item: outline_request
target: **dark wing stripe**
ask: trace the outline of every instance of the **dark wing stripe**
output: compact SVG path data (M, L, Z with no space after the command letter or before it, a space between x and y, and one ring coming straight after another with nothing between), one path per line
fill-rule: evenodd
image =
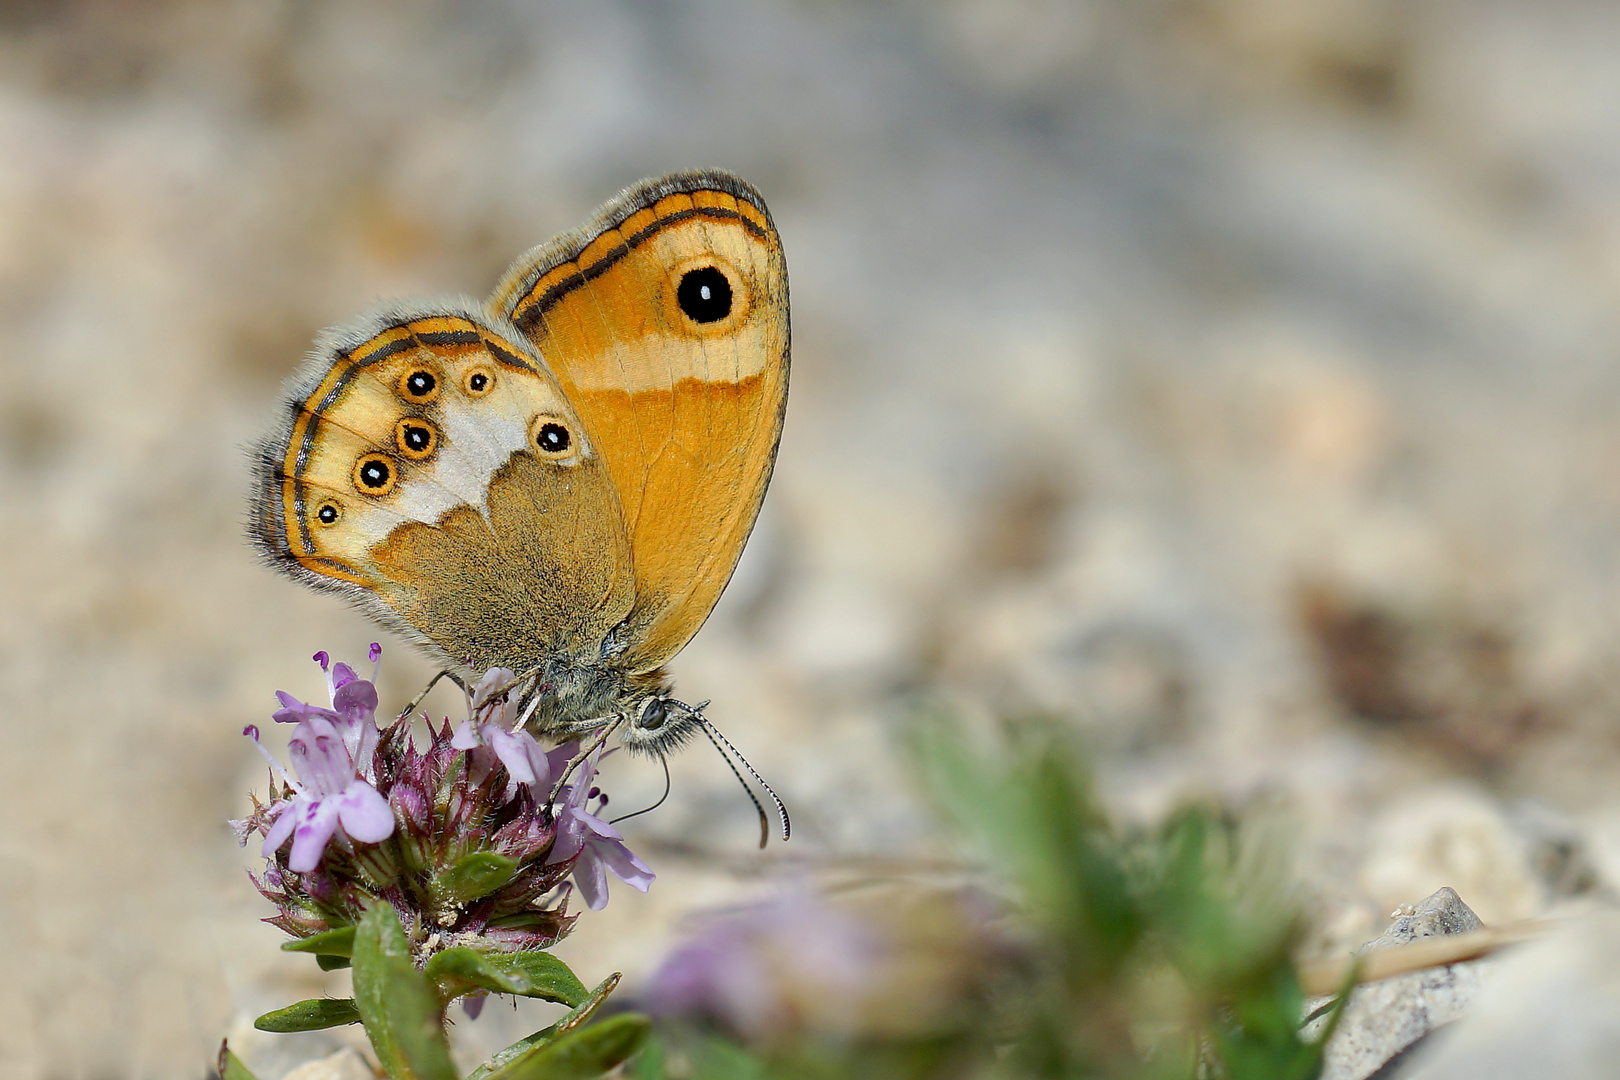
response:
M522 301L518 306L523 309L515 320L520 329L531 331L549 309L570 293L605 273L636 248L668 227L696 217L738 222L758 239L769 241L770 235L755 222L737 211L721 207L694 207L666 215L628 238L625 243L616 246L596 262L579 270L550 287L536 299ZM554 266L536 276L539 280L554 270ZM569 260L560 260L556 265L563 265Z
M430 346L469 345L478 344L482 339L478 333L471 331L449 331L447 332L425 332L416 334L414 338L422 344Z

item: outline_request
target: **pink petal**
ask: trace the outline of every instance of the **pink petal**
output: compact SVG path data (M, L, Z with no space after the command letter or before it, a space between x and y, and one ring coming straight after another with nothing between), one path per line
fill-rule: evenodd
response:
M601 862L590 849L582 850L573 869L573 877L581 896L590 910L599 911L606 907L608 900L606 873Z
M284 802L279 804L281 808L266 836L261 852L264 857L269 858L278 850L291 834L298 816L294 811L294 804ZM270 810L275 811L275 805Z
M357 674L351 666L343 662L338 662L331 668L331 681L334 697L337 690L358 678Z
M356 679L340 684L333 693L332 709L350 719L370 721L375 713L379 700L375 686L370 682Z
M553 845L546 861L546 865L553 865L570 860L580 853L585 844L585 829L574 814L564 807L557 820Z
M339 819L346 833L354 840L367 843L378 843L394 833L395 819L387 802L378 791L363 781L356 780L341 794L334 798Z
M600 841L591 844L591 850L615 876L639 891L646 892L656 876L651 870L622 843L615 841Z
M492 698L504 691L516 681L516 674L508 669L496 667L490 669L483 675L475 686L472 695L474 707L481 708Z
M548 774L560 778L570 761L579 754L579 743L575 739L552 749L547 753L548 767Z
M492 748L514 781L519 784L534 785L537 778L533 760L538 757L541 770L546 768L544 755L538 752L538 744L534 745L535 755L530 754L524 740L533 743L532 737L525 734L513 735L491 725L486 725L482 731L487 744ZM546 773L541 771L540 776L545 777Z
M305 804L294 811L300 818L294 829L293 845L288 860L288 867L295 872L305 873L315 869L338 824L338 810L330 801L324 799Z

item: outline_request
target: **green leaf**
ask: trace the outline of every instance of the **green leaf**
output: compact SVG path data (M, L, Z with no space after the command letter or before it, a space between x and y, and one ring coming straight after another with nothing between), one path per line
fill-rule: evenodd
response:
M431 958L423 973L438 989L441 999L447 1001L456 996L480 989L537 998L575 1006L588 999L587 990L564 963L548 953L538 950L518 952L484 952L466 946L443 950Z
M282 943L281 947L284 951L344 957L352 956L356 930L355 926L346 926L323 932L304 938Z
M395 1080L455 1080L456 1074L442 1026L439 999L413 963L410 947L393 906L379 900L364 914L354 941L354 999L368 1036L386 1073Z
M518 862L495 852L481 851L464 856L436 877L434 884L437 892L442 898L454 904L464 904L488 895L509 882L518 869Z
M444 950L431 957L422 973L437 989L441 999L447 1001L457 996L479 989L500 993L524 995L530 990L529 981L519 972L515 973L493 963L486 954L470 947L461 946Z
M506 967L508 971L521 974L529 983L531 988L525 995L576 1007L590 1002L594 996L565 963L550 953L539 949L489 955L493 961ZM606 990L598 989L604 997L613 988L605 982ZM616 986L617 975L610 980Z
M256 1078L229 1049L227 1042L222 1041L217 1062L217 1071L221 1080L256 1080Z
M254 1021L254 1027L258 1030L283 1033L324 1029L359 1022L361 1018L352 999L307 999L281 1009L264 1014Z
M583 1026L597 1010L617 985L622 977L620 973L614 973L597 986L586 999L561 1020L524 1038L493 1055L490 1060L469 1074L468 1080L486 1080L520 1056L539 1046L546 1044Z
M648 1038L652 1026L646 1017L636 1014L623 1014L593 1025L564 1034L552 1041L535 1046L492 1071L473 1075L480 1080L593 1080L626 1061L638 1051Z
M347 968L352 966L350 957L321 954L316 956L316 961L321 970L329 971Z

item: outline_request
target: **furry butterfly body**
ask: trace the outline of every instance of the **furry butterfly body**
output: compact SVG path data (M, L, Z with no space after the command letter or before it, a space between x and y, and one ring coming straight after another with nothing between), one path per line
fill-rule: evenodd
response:
M776 231L759 193L731 174L700 171L642 182L602 207L585 225L520 257L485 304L466 301L385 309L322 336L307 367L290 384L282 420L258 446L250 535L271 563L307 585L340 594L428 650L451 673L466 674L501 665L520 673L533 728L562 735L622 720L625 743L664 750L691 730L696 711L673 698L663 665L694 636L724 589L754 523L774 462L788 387L787 273Z

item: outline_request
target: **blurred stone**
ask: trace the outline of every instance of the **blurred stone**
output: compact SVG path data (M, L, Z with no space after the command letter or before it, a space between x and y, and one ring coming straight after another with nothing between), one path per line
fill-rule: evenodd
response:
M1401 1080L1520 1080L1525 1077L1545 1077L1560 1080L1597 1080L1615 1076L1620 1062L1620 914L1609 912L1572 921L1546 939L1510 952L1497 962L1488 985L1462 1019L1415 1053L1413 1063L1399 1073Z
M1547 890L1532 861L1529 842L1498 802L1471 784L1435 784L1391 801L1367 827L1367 853L1359 875L1360 886L1374 900L1384 907L1434 887L1438 882L1451 882L1491 924L1537 916L1545 907Z
M1365 1080L1431 1030L1459 1016L1479 988L1481 976L1477 961L1434 968L1369 983L1355 989L1326 1053L1322 1080ZM1423 938L1444 936L1480 929L1484 925L1452 888L1444 887L1415 905L1404 905L1382 935L1363 946L1362 952L1408 943Z
M344 1047L329 1056L298 1067L285 1074L282 1080L375 1080L376 1074L357 1051L350 1047Z
M1596 850L1596 828L1583 828L1582 824L1544 802L1524 799L1512 808L1511 821L1524 839L1530 867L1544 886L1549 904L1594 896L1612 902L1616 895L1612 885L1604 881Z
M1420 938L1433 937L1467 932L1484 928L1484 924L1451 887L1443 887L1416 905L1405 905L1395 913L1394 919L1382 936L1364 945L1364 950L1409 943Z

